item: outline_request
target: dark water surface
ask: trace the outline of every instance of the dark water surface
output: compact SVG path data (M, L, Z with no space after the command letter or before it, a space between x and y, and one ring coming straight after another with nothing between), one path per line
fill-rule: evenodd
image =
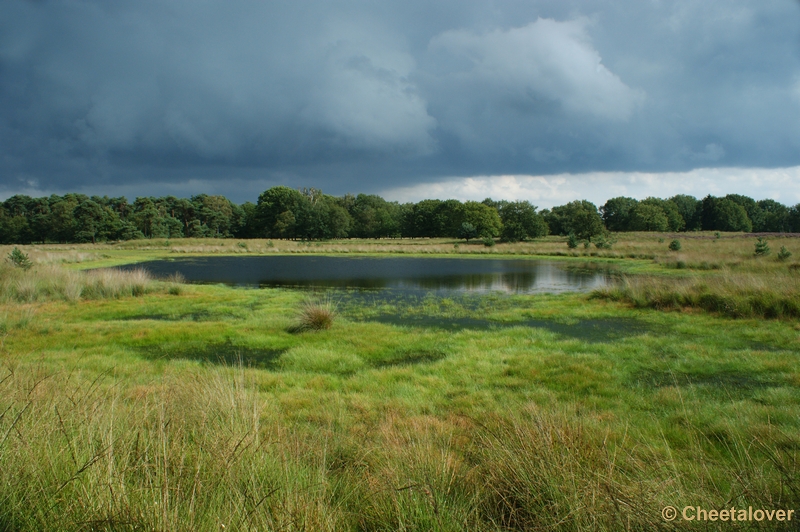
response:
M151 261L129 267L142 267L157 276L167 276L179 272L190 282L252 287L391 289L406 291L460 292L557 293L570 291L585 292L606 286L612 282L608 272L571 270L566 269L564 264L553 261L515 259L390 257L386 258L363 257L301 256L201 257Z

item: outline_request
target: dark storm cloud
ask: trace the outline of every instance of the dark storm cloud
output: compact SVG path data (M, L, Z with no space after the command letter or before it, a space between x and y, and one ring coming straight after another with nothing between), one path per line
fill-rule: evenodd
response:
M0 8L0 194L32 190L58 191L140 185L196 193L199 186L239 184L227 194L242 201L265 183L318 186L333 193L376 190L457 175L527 174L593 171L676 171L709 166L787 166L800 164L800 62L798 58L798 3L785 1L582 1L496 2L460 1L384 3L346 1L269 2L192 0L168 2L142 1L5 1Z

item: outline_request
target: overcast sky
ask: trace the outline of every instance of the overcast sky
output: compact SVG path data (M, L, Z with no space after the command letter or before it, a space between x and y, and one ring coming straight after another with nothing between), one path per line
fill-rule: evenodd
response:
M253 201L269 186L316 187L329 194L376 193L402 201L432 197L529 199L544 208L583 197L602 204L608 197L737 192L790 204L800 203L800 3L795 0L406 0L402 2L271 0L1 0L0 5L0 199L18 193L37 195L74 191L105 195L223 194L236 201Z

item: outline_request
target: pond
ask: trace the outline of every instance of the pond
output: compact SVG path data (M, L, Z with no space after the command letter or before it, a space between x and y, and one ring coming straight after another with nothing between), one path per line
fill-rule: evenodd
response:
M250 287L272 287L330 289L391 289L395 291L480 293L497 292L522 294L541 293L557 293L571 291L586 292L612 284L610 273L604 271L568 269L564 263L542 260L471 258L380 257L357 257L294 255L290 256L245 256L199 257L152 261L126 267L142 267L158 277L164 277L180 272L188 282Z

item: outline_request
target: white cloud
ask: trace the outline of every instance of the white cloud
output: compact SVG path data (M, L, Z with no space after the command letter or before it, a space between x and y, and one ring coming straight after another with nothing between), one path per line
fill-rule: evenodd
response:
M600 206L612 197L627 196L642 199L651 196L665 198L680 194L686 194L701 198L709 194L719 196L734 193L746 195L757 199L773 199L789 206L800 203L800 166L775 169L706 168L683 172L653 173L637 172L597 172L582 174L563 174L548 176L512 175L455 178L437 183L428 183L388 189L381 193L387 199L403 202L414 202L428 198L470 200L480 201L488 197L497 200L527 200L541 208L548 208L579 199L586 199Z
M495 95L512 96L522 100L538 98L560 102L564 109L570 112L587 114L610 120L627 120L644 99L644 92L629 87L605 66L599 53L591 44L586 29L588 20L582 19L561 22L542 18L522 27L479 34L466 30L447 31L431 40L430 48L434 52L446 52L466 62L466 68L452 75L461 82L489 84L495 88Z

